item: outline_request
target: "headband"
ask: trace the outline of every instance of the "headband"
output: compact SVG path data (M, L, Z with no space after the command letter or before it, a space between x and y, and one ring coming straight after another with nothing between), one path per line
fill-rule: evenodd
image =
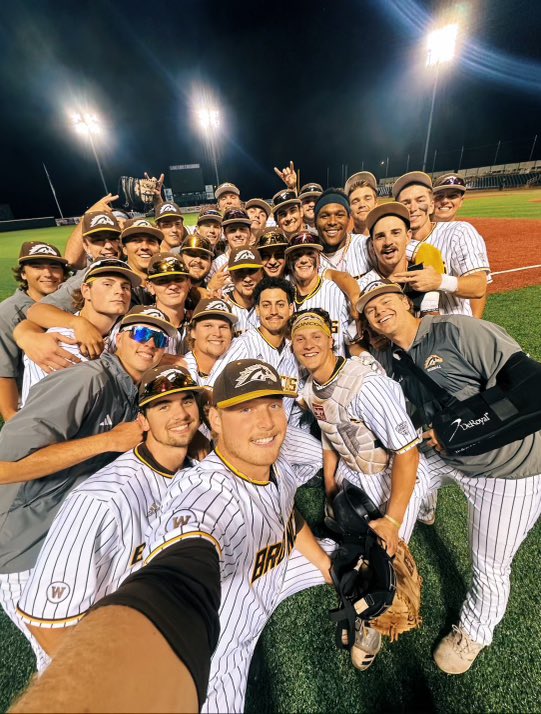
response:
M329 336L332 336L329 327L324 319L319 315L315 313L305 313L296 320L294 322L291 329L291 335L292 337L297 330L307 328L319 329Z
M339 204L343 206L346 210L349 216L350 212L350 205L347 198L343 195L339 193L326 193L320 197L316 204L314 211L316 217L323 207L329 204Z

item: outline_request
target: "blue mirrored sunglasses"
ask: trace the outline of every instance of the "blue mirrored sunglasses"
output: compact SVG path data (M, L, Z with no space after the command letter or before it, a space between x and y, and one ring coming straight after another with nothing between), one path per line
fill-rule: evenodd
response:
M169 337L164 333L145 326L136 326L130 328L127 330L133 340L139 343L146 343L153 339L155 347L158 349L164 349L169 343Z

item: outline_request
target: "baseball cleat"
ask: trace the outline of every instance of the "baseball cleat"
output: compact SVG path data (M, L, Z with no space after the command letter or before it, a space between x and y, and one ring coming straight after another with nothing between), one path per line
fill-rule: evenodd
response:
M438 667L444 672L448 674L462 674L469 670L475 660L481 651L485 646L473 640L465 631L454 625L452 631L442 639L436 648L433 657Z
M361 620L357 620L355 627L356 629L354 646L351 649L351 660L354 667L360 671L365 671L371 666L380 650L382 643L382 639L381 634L374 629L367 625Z

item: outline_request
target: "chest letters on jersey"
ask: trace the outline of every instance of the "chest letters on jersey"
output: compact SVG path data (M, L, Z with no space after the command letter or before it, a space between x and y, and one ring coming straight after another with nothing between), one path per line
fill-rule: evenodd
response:
M282 387L285 391L297 392L298 380L297 378L284 375L280 375Z
M266 546L257 552L251 578L251 584L269 571L278 566L291 551L294 546L296 535L295 515L293 510L284 531L283 539L279 542Z
M131 556L129 566L133 566L139 562L141 562L143 558L143 554L146 544L147 543L143 543L136 546L133 551Z

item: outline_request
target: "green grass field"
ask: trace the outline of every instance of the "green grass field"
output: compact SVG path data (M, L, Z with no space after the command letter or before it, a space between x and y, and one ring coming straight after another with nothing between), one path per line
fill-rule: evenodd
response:
M537 608L537 592L541 554L541 526L537 524L515 559L512 578L512 594L506 616L496 632L493 646L481 654L473 669L462 677L449 677L438 670L430 657L434 645L455 620L470 580L465 501L460 491L452 485L440 491L436 524L432 527L418 526L410 544L424 581L422 614L424 621L422 629L406 635L393 645L386 644L372 669L362 674L351 667L347 654L335 649L333 627L327 616L328 609L337 605L330 588L321 587L299 594L283 604L271 619L259 643L252 667L248 690L247 711L254 714L277 712L502 712L517 713L541 711L541 620ZM536 359L541 359L541 285L490 297L485 318L503 325ZM0 711L5 711L11 700L25 685L33 669L33 658L24 638L0 613ZM1 245L0 284L4 297L13 290L8 268L14 264L20 242L25 239L51 240L60 247L69 232L63 229L56 234L0 234ZM321 525L323 494L319 488L304 488L299 491L298 505L318 534L322 534Z
M521 190L496 192L484 195L480 193L467 194L463 205L458 215L459 219L468 218L509 218L532 219L541 219L541 188L532 190Z

